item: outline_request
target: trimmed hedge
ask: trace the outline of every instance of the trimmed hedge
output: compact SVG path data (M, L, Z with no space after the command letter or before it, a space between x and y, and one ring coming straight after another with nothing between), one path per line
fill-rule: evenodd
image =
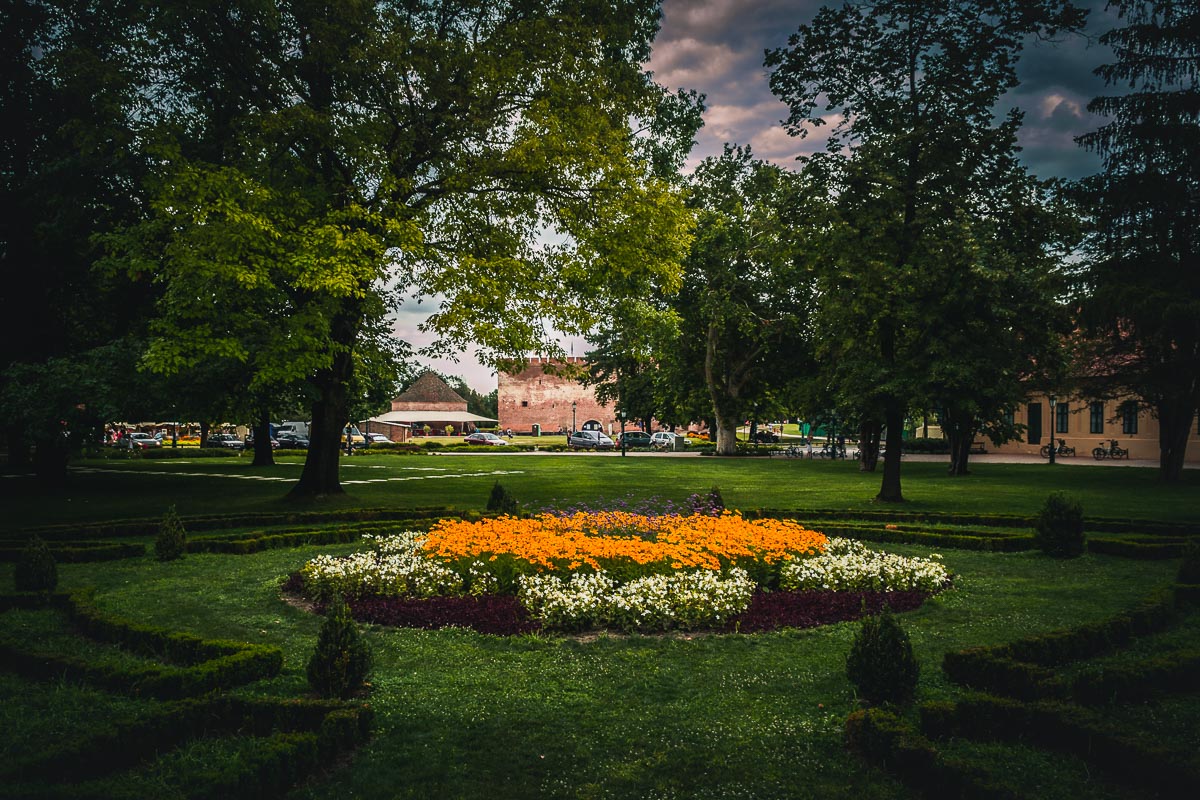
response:
M144 545L128 543L76 541L59 541L49 548L57 563L85 563L117 560L142 556L146 551ZM15 562L20 556L21 548L0 546L0 562Z
M314 749L305 748L298 758L279 764L293 779L267 793L277 793L313 768L357 747L368 737L374 714L367 705L308 700L278 700L211 697L167 703L144 719L111 721L99 732L63 740L34 757L0 765L0 775L7 782L73 783L112 774L153 760L161 753L200 737L239 733L262 737L282 734L310 736ZM262 787L256 757L241 770L214 772L197 790L201 796L256 796L252 794L230 794L230 783Z
M1118 700L1124 702L1141 699L1163 693L1193 691L1200 682L1200 650L1183 650L1125 664L1108 664L1096 667L1075 677L1070 683L1070 695L1076 702L1089 705L1107 704Z
M814 529L831 536L838 536L879 543L897 543L980 551L1001 552L1019 552L1033 549L1033 537L1016 535L963 535L943 533L929 533L907 530L821 524L813 524Z
M1184 540L1164 541L1151 541L1132 539L1092 539L1087 540L1087 550L1092 553L1103 554L1135 559L1160 560L1178 558L1182 556L1186 545Z
M212 515L181 517L182 521L189 531L214 530L242 527L280 525L323 524L339 522L387 522L433 519L459 515L447 507L421 507L410 509L371 509L287 512L261 512L226 515ZM34 533L48 540L62 540L83 537L110 538L151 537L157 534L161 518L118 521L86 525L68 524L48 526L1 534L0 540L17 540L23 542Z
M845 721L846 746L870 762L894 775L907 785L930 797L939 798L980 798L986 800L1012 800L1017 797L1012 791L991 781L982 771L958 759L944 757L929 739L893 713L877 708L854 711Z
M1062 695L1066 690L1054 681L1054 673L1046 668L1093 657L1118 649L1132 639L1165 629L1175 617L1175 593L1168 589L1156 593L1134 608L1098 622L1027 637L1005 644L945 653L942 669L953 682L973 688L1026 699Z
M1116 779L1141 789L1151 788L1170 796L1190 796L1200 781L1200 762L1194 753L1181 753L1131 737L1101 716L1077 706L1044 701L1030 703L984 695L975 695L954 704L929 704L921 708L921 729L934 737L960 736L980 740L1027 741L1049 750L1075 755L1101 768Z
M64 611L74 626L85 636L171 663L133 669L93 664L82 659L57 653L29 652L0 644L6 667L33 679L45 679L66 676L110 690L137 696L177 699L241 685L277 675L282 667L282 651L275 647L236 642L202 639L196 636L129 622L103 612L90 604L90 592L51 595L50 603Z

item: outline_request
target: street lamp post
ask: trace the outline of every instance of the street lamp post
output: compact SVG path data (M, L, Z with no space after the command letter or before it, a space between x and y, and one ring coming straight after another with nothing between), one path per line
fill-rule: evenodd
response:
M627 417L627 411L620 411L621 431L621 454L624 458L626 454L625 424Z
M1056 462L1056 452L1057 448L1056 435L1056 411L1057 399L1055 395L1050 395L1048 399L1051 412L1050 417L1050 423L1051 433L1049 447L1049 463L1053 466Z
M572 427L571 431L573 435L576 431L576 416L577 402L573 401L571 405L572 411Z

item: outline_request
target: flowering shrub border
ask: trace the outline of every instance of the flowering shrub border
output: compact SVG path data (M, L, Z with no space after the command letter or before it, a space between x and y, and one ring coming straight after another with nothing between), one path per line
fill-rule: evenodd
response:
M865 615L878 614L885 606L896 613L918 609L930 595L916 591L859 591L805 590L784 592L754 591L745 610L718 625L702 626L698 630L719 633L763 633L785 628L810 628L861 619ZM361 622L388 626L433 629L452 627L468 628L484 634L508 636L539 632L545 629L513 595L489 595L427 598L373 597L350 600L348 604L355 619ZM290 575L283 587L284 594L303 595L303 576L298 572ZM320 613L322 605L313 609Z
M302 567L299 585L309 598L322 603L337 593L348 599L363 621L426 627L460 624L486 632L521 632L531 624L553 630L617 629L629 632L739 628L742 621L754 629L817 624L861 617L865 600L847 600L853 592L896 594L895 601L872 601L872 607L912 607L949 584L949 574L937 560L914 559L873 551L855 541L830 538L789 521L769 520L750 521L733 512L651 516L624 511L595 512L572 510L523 519L505 516L477 521L441 520L427 533L413 531L377 538L366 536L373 549L343 557L317 556ZM787 595L805 595L804 589L842 594L816 607ZM515 614L511 601L471 601L467 598L513 597L524 614ZM781 597L758 600L754 613L742 620L755 598L766 598L777 588ZM392 597L406 602L382 602Z

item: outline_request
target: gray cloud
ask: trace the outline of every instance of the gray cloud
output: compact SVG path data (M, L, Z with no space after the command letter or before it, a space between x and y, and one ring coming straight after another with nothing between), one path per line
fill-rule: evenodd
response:
M809 22L823 4L822 0L746 2L742 0L664 0L662 27L648 65L659 82L671 88L689 88L707 95L706 126L700 131L690 164L720 153L725 143L749 144L760 157L791 166L796 156L820 149L826 128L802 140L789 137L778 128L788 109L770 93L762 58L766 50L784 46L800 24ZM1053 42L1029 41L1018 67L1019 83L996 109L1000 115L1017 106L1026 113L1020 138L1025 164L1040 177L1078 178L1098 169L1098 160L1074 146L1074 136L1096 128L1103 120L1085 111L1088 101L1107 90L1093 70L1111 59L1111 52L1096 41L1099 34L1112 27L1116 17L1104 9L1105 0L1087 0L1078 4L1091 9L1084 33L1064 36Z

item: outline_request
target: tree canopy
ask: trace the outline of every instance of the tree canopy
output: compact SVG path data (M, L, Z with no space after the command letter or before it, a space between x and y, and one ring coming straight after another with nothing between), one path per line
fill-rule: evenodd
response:
M998 268L1001 260L980 263L979 226L993 214L991 180L1014 171L1014 133L1021 120L1017 112L998 122L993 115L997 100L1016 83L1015 66L1026 35L1050 35L1079 26L1083 13L1061 0L880 0L824 9L789 39L788 46L767 54L771 88L791 109L785 124L791 134L802 136L832 115L836 119L826 150L808 163L829 184L836 215L820 276L819 357L830 365L829 383L845 397L855 398L855 411L886 424L887 448L879 500L902 501L900 474L901 431L907 407L935 396L930 355L949 356L938 313L953 307L971 272ZM989 320L1001 328L1013 324L1006 314Z
M147 362L169 373L214 356L251 364L249 386L269 390L301 380L312 399L312 443L297 494L337 492L337 441L348 412L356 359L390 309L413 298L439 303L427 325L447 347L473 342L486 360L553 348L550 330L579 334L594 325L599 309L642 288L650 277L672 284L688 235L687 218L668 178L690 146L699 113L695 96L665 93L642 68L658 23L657 3L650 0L560 0L553 2L470 0L311 3L298 0L267 5L240 1L217 6L180 2L155 3L149 22L152 82L137 121L158 160L148 219L113 242L114 257L132 274L149 276L164 292Z
M1169 483L1180 479L1187 442L1200 402L1200 85L1200 5L1195 2L1145 2L1122 0L1112 3L1126 24L1101 36L1113 48L1117 60L1096 70L1112 88L1131 91L1093 99L1088 109L1107 116L1110 121L1078 140L1103 158L1103 171L1081 183L1081 195L1093 219L1088 269L1084 273L1082 317L1091 347L1084 369L1091 380L1086 386L1096 395L1131 394L1149 407L1159 419L1160 476Z

